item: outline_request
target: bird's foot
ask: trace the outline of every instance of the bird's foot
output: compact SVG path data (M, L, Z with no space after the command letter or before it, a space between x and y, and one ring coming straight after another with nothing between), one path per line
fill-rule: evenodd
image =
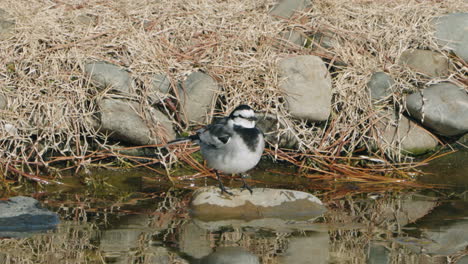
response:
M224 193L229 194L227 195L233 196L233 193L227 190L224 185L220 182L219 187L221 191L221 195Z
M253 190L251 188L245 181L245 177L246 177L245 175L241 175L241 179L243 183L243 185L241 187L241 191L245 189L246 189L250 192L251 196L253 194Z

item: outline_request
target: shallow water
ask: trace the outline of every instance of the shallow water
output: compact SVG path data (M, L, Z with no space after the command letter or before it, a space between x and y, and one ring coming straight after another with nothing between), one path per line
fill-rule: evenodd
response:
M204 222L190 217L188 206L192 191L197 186L214 185L215 181L205 178L188 178L174 185L165 178L147 170L92 170L92 178L85 175L63 178L64 185L24 191L42 201L46 207L60 214L62 221L56 229L22 238L12 239L8 238L0 239L0 263L289 263L467 263L468 229L468 177L467 152L459 152L433 162L423 170L432 174L422 176L420 180L427 183L454 184L442 189L394 190L366 192L374 189L358 185L325 183L297 176L293 168L263 163L251 174L254 187L286 188L313 192L326 203L329 210L324 216L309 222L268 219L246 222L242 221ZM227 186L239 186L240 182L224 178Z

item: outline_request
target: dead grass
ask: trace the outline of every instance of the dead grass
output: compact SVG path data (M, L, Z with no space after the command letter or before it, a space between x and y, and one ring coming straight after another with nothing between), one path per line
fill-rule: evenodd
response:
M461 83L466 82L466 65L435 45L429 21L435 16L451 12L468 11L468 4L462 0L436 1L392 1L334 0L314 1L311 10L297 15L289 20L278 20L269 16L268 11L274 4L274 0L220 1L203 0L197 1L168 0L68 1L23 1L3 0L0 4L16 21L16 32L12 38L0 41L0 92L8 97L8 108L0 111L0 158L4 173L10 166L37 172L36 166L49 167L49 161L42 159L48 154L72 157L79 165L94 160L88 155L97 149L110 149L106 137L94 130L93 119L97 100L113 96L106 90L98 90L90 85L83 71L83 65L90 60L104 60L127 68L138 82L140 91L128 98L142 102L142 108L149 107L148 95L155 93L149 90L153 73L166 73L174 86L190 72L201 70L215 78L221 87L212 112L228 112L241 103L250 103L258 110L278 115L299 140L298 151L304 154L315 153L329 157L350 156L356 149L373 147L380 134L371 128L376 118L365 85L374 71L388 71L396 80L395 95L388 107L402 111L402 95L426 84L429 80L395 64L401 53L409 48L436 49L451 58L452 70L448 80ZM329 66L333 73L333 114L326 124L311 124L290 118L285 108L283 94L278 88L279 78L275 67L278 60L296 54L314 54L333 62L344 62L347 66ZM335 47L310 49L290 43L279 38L280 32L293 28L306 36L320 32L335 39ZM378 146L376 155L392 161L402 160L398 146ZM93 20L88 24L79 22L80 15L90 15ZM176 112L166 105L161 107L175 120ZM18 133L11 133L3 129L6 124L13 125ZM279 149L276 142L270 142L277 156ZM175 124L181 130L187 129L187 124ZM164 100L168 95L157 94Z

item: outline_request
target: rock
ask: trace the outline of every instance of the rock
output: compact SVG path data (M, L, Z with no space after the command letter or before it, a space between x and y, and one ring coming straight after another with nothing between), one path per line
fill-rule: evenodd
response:
M259 258L245 249L241 247L218 247L215 252L207 256L203 257L200 261L201 264L260 264Z
M179 237L179 244L178 246L180 251L194 258L198 259L207 256L212 253L211 242L207 239L206 239L208 235L208 231L201 228L195 224L191 221L186 223L181 227L181 231Z
M15 137L13 136L18 136L18 130L14 125L9 123L5 123L3 127L4 130L6 135L12 136Z
M375 72L371 77L370 81L367 84L371 97L372 101L377 101L382 100L390 96L392 93L391 87L394 85L394 81L392 77L387 74L383 72Z
M169 93L171 88L171 84L169 78L164 74L155 74L153 77L152 83L150 88L149 95L148 96L151 101L152 104L157 103L160 101L163 96L167 96Z
M199 72L194 72L188 76L184 83L180 92L183 113L186 120L190 122L200 122L202 123L206 121L206 117L210 110L213 103L214 98L219 89L217 84L209 75Z
M261 188L255 188L252 194L248 191L237 189L231 189L233 196L221 195L219 189L215 187L199 188L193 195L191 206L193 216L203 221L216 221L230 219L245 219L276 218L284 219L307 220L315 218L323 214L326 210L321 201L313 195L304 192L288 190Z
M431 230L431 229L423 231L423 236L434 242L424 245L425 251L429 254L450 255L463 250L468 246L468 220L464 219L465 220L460 219L460 221L448 221L446 225L442 226L438 226L436 230Z
M39 231L52 229L56 227L59 222L59 218L57 214L46 209L41 208L39 202L33 198L21 196L18 196L9 198L9 201L0 201L0 237L24 237L29 236L33 233Z
M290 239L287 249L284 255L279 257L279 264L305 264L309 263L320 264L331 263L329 262L330 256L330 238L328 232L316 232L305 237L294 237ZM313 261L311 263L311 257L313 257Z
M81 14L77 16L75 20L76 20L77 23L87 26L96 26L98 22L98 16L91 14Z
M303 55L280 60L279 65L279 69L282 80L280 87L286 94L285 98L288 109L293 117L313 121L324 121L328 119L331 111L331 98L332 96L330 75L323 61L318 57L310 55Z
M299 11L304 11L305 8L310 5L310 0L279 0L277 5L276 5L269 11L270 15L279 17L284 18L291 18L294 14L295 12Z
M464 256L457 261L456 264L468 264L468 255L466 255Z
M10 38L14 33L14 27L16 23L15 22L9 13L2 9L0 9L0 40L2 40Z
M381 136L378 140L380 145L387 146L398 146L403 153L414 155L420 155L435 149L438 144L437 138L404 116L398 119L395 113L388 111L380 114L379 121L376 125L376 129Z
M296 31L292 30L287 30L283 32L282 31L281 36L282 38L296 44L303 47L306 42L306 38L300 33Z
M7 100L6 96L5 96L2 94L0 94L0 110L3 110L7 108Z
M109 87L117 91L124 93L130 94L134 92L134 84L128 72L120 67L106 62L93 62L85 65L85 71L98 86L103 89Z
M433 20L435 28L435 38L437 39L437 43L442 46L451 50L458 56L468 63L468 13L453 13L443 16L439 17Z
M441 54L428 50L419 50L407 50L401 54L398 64L402 65L407 66L416 72L422 74L426 75L430 77L438 77L447 76L449 73L449 68L448 59Z
M444 136L453 136L463 134L468 132L468 95L462 88L450 83L440 83L431 86L419 92L407 96L406 101L406 107L411 116L421 122L425 126L432 129L437 133Z
M262 130L265 135L265 139L272 144L278 144L279 147L293 149L298 145L298 141L294 134L290 129L291 126L288 126L284 120L278 119L275 115L269 114L265 114L259 113L261 114L257 114L258 121L257 126Z
M322 48L329 49L333 49L339 47L339 41L335 34L334 33L330 31L325 31L327 32L319 32L315 33L310 36L310 40L312 41L311 45L312 49L316 50Z
M388 249L385 246L374 243L376 242L371 242L369 245L369 251L367 259L367 263L371 264L376 263L386 264L387 263L391 263L390 253Z
M99 103L100 113L100 130L107 133L110 133L111 138L137 145L159 144L175 137L175 133L172 127L172 124L168 118L158 110L154 109L149 110L151 113L151 117L155 119L155 122L145 121L138 112L139 106L136 102L112 99L104 99ZM156 126L156 130L154 131L157 136L154 136L149 125L152 124Z
M399 207L397 211L390 205L386 207L384 205L381 209L381 212L379 216L375 218L376 225L384 222L390 222L395 221L400 226L404 226L410 223L414 223L419 219L430 213L439 203L433 198L421 195L413 195L409 195L401 199Z

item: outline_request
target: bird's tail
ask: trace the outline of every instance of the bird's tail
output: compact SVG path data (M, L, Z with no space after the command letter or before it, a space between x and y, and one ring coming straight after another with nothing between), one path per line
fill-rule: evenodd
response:
M185 142L191 142L199 140L199 139L198 135L191 135L191 136L179 138L177 138L174 140L168 142L164 147L166 147L170 145L179 144Z

